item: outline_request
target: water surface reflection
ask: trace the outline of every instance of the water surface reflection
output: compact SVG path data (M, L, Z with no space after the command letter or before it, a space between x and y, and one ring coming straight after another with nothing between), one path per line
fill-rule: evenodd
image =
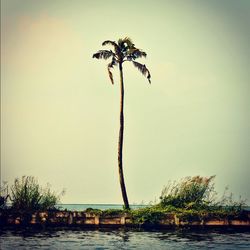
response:
M1 249L85 249L167 249L239 249L250 249L250 232L246 231L224 230L217 230L213 229L207 230L192 230L188 229L168 230L153 230L149 231L141 230L121 229L113 230L109 229L91 230L83 230L78 228L61 230L56 229L56 228L48 230L37 230L29 228L20 230L13 230L4 228L6 229L0 229L0 241Z

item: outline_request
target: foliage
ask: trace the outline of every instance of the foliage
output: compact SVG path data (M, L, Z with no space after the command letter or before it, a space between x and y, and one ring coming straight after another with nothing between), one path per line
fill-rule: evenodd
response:
M103 210L102 213L103 216L112 216L119 215L123 214L126 210L120 209L106 209L108 210Z
M226 187L222 196L219 200L214 202L212 207L216 209L220 208L218 209L225 211L225 213L238 213L242 211L243 206L247 205L246 204L246 200L245 200L240 197L238 201L235 201L232 193L230 192L229 191L228 187Z
M102 212L103 211L99 209L87 208L84 212L96 215L100 215Z
M132 210L129 212L132 218L133 223L138 224L154 224L159 222L164 215L166 211L162 209L158 209L160 208L153 206L151 207L147 207L134 210Z
M113 216L122 214L127 210L119 209L110 209L104 210L89 208L88 207L85 211L86 213L90 213L95 215L106 216Z
M239 201L234 201L232 193L228 194L228 188L225 189L223 196L219 199L217 198L217 194L214 188L214 182L215 176L205 177L196 176L194 177L187 177L178 182L170 182L162 191L160 198L160 202L157 206L160 208L165 208L171 209L186 215L194 214L199 213L199 215L203 215L207 213L220 216L230 215L234 215L239 214L242 210L242 208L245 204L245 200L239 199Z
M50 186L48 185L44 188L40 186L35 178L31 176L24 176L21 178L16 178L13 185L11 187L10 199L12 202L12 208L16 210L43 210L54 209L56 204L58 203L63 192L59 195L58 195L50 190Z
M113 75L111 70L115 66L120 65L124 62L128 61L132 62L135 67L148 79L149 83L151 83L151 76L149 71L145 65L140 63L134 60L140 58L148 56L145 52L135 47L135 46L132 41L129 37L125 37L124 39L119 39L118 42L108 40L103 42L102 44L103 46L107 45L111 45L114 49L114 51L110 50L100 50L92 56L93 58L106 60L110 58L112 60L111 61L108 65L108 73L112 84L114 84Z
M216 202L216 193L214 189L214 176L206 177L194 176L196 177L187 177L178 182L170 182L163 190L160 199L160 203L146 207L133 210L119 209L114 209L102 210L89 208L85 211L87 212L102 216L108 216L124 214L125 213L131 217L133 223L139 225L151 225L156 224L166 217L166 214L174 214L175 216L183 221L202 221L211 218L215 219L236 218L242 218L245 216L242 207L245 203L244 200L234 201L232 194L228 194L228 189L226 189L222 197Z
M157 224L169 214L175 215L175 216L183 221L193 222L194 221L200 221L212 218L213 219L243 218L246 216L243 210L226 210L222 207L214 207L212 208L208 207L205 209L191 209L177 208L170 206L164 208L158 205L154 205L154 206L132 210L128 211L131 217L134 224L143 225Z
M3 185L0 186L0 208L6 208L6 204L9 196L8 193L8 187L7 182L4 182Z
M232 217L240 217L244 216L242 206L246 204L244 200L234 201L232 194L228 194L228 189L226 189L222 197L217 202L216 197L216 193L214 187L214 180L215 176L205 177L196 176L194 177L187 177L178 182L170 182L162 191L159 204L147 207L129 211L133 221L136 224L154 224L159 222L168 213L173 213L180 219L186 221L200 221L209 218L216 218L220 219Z
M205 177L195 176L193 177L187 177L183 179L179 182L169 182L167 186L163 188L160 198L160 204L162 207L171 206L169 205L179 208L201 208L209 205L212 203L216 193L214 190L214 184L213 179L214 181L215 176Z

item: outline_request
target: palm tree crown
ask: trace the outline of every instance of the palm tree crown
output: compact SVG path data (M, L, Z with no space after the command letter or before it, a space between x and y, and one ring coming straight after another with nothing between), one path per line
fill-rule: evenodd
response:
M120 65L124 62L127 61L131 61L136 68L145 76L146 76L150 84L151 82L151 76L149 71L145 65L135 61L136 59L144 57L146 58L147 54L143 51L135 47L135 46L130 38L126 37L123 39L119 39L117 43L113 41L107 40L102 43L103 46L107 45L111 45L114 47L114 51L110 50L99 50L97 53L93 54L93 58L101 59L105 59L106 60L110 58L112 59L110 63L108 65L108 71L111 82L114 84L113 75L111 71L111 69L115 66Z

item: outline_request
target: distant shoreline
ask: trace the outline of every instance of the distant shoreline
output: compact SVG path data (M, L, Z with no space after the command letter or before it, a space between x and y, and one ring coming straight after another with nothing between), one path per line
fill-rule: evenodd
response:
M57 208L60 210L64 210L66 209L70 211L82 211L88 208L98 209L102 210L111 209L122 209L123 207L123 205L121 204L56 204L56 208ZM137 204L134 204L130 205L131 209L143 208L146 207L151 206L149 205Z
M80 204L73 204L63 203L61 204L56 204L56 208L62 210L66 209L70 211L74 211L74 208L81 209L79 210L84 210L88 208L100 209L102 210L115 208L118 209L122 209L124 205L120 204L84 204L78 203ZM140 204L133 204L129 206L133 209L147 207L151 206L152 205ZM250 211L250 206L247 205L242 207L243 210Z

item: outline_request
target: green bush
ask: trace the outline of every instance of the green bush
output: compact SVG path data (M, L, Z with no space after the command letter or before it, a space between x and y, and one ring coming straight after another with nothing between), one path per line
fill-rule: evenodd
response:
M13 185L11 187L10 199L12 203L11 208L17 210L43 210L54 209L56 204L60 201L60 196L64 194L62 193L59 195L51 191L49 185L44 188L40 186L35 178L31 176L24 176L21 178L16 178Z
M178 182L170 182L162 191L160 198L160 202L157 206L164 208L178 208L188 210L205 210L210 212L221 213L239 213L242 209L245 204L245 200L239 199L239 201L234 201L232 193L228 194L228 188L226 188L224 193L221 198L217 198L217 194L214 188L214 182L215 176L206 177L196 176L193 177L186 177Z
M94 215L107 216L114 216L122 214L126 211L122 209L108 209L104 210L98 209L88 208L84 211L87 213L94 214Z
M101 215L102 214L102 210L98 209L95 209L90 207L88 208L84 211L84 212L96 215Z
M195 177L187 177L183 179L179 182L170 182L162 191L160 198L160 205L163 207L171 206L179 208L198 208L206 206L211 204L216 193L215 194L214 188L214 184L213 179L214 181L215 176L208 177L193 176Z
M121 209L106 209L108 210L103 210L101 214L103 216L114 216L123 214L125 210Z
M129 213L131 215L133 223L140 225L147 224L154 224L159 222L164 216L164 215L167 211L163 209L156 206L151 206L153 207L148 207L136 209L134 210L130 210Z

